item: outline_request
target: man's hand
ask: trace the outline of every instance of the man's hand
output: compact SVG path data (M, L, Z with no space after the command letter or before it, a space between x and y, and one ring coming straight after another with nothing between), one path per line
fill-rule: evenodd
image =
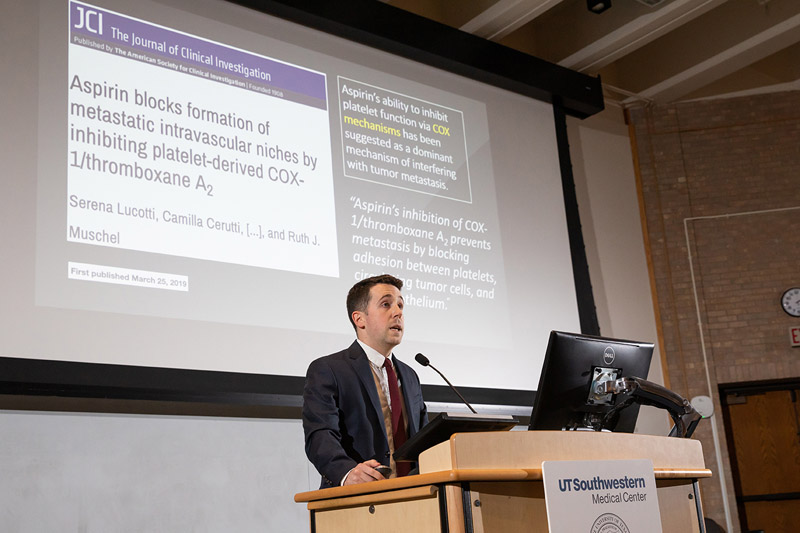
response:
M349 472L343 485L351 485L385 479L375 468L381 465L377 460L371 459L370 460L360 463Z

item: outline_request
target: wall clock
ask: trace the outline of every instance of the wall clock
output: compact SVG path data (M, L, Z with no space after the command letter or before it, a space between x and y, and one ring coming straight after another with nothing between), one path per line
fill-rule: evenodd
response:
M783 310L788 314L794 317L800 317L800 287L794 287L786 290L782 295L781 302Z

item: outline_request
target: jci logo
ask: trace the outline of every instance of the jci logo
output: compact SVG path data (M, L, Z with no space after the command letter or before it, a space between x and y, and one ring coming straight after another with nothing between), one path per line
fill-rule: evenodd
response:
M79 17L78 23L75 25L75 29L81 29L86 28L87 31L101 36L103 32L103 24L102 22L103 14L94 10L86 9L82 6L76 6Z

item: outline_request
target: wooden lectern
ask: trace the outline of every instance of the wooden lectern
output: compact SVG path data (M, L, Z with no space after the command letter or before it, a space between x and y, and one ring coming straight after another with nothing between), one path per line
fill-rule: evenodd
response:
M696 440L618 433L542 431L513 431L509 432L461 433L423 452L419 457L420 475L344 487L338 487L296 494L295 502L308 502L311 533L376 531L385 532L548 532L548 527L542 478L542 461L584 460L651 459L654 466L663 533L700 532L703 519L698 480L712 475L705 467L700 442Z

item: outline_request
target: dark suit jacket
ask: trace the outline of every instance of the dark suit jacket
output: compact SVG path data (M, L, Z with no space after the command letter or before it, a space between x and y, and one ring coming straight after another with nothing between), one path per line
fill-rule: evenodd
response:
M303 395L304 399L302 414L306 454L322 476L321 488L338 486L345 474L358 464L370 459L375 459L384 465L390 465L389 447L379 398L369 361L364 351L357 341L345 350L313 361L308 368ZM420 383L417 375L411 367L394 358L394 365L400 381L408 419L409 437L415 435L427 421L427 410L423 401Z

